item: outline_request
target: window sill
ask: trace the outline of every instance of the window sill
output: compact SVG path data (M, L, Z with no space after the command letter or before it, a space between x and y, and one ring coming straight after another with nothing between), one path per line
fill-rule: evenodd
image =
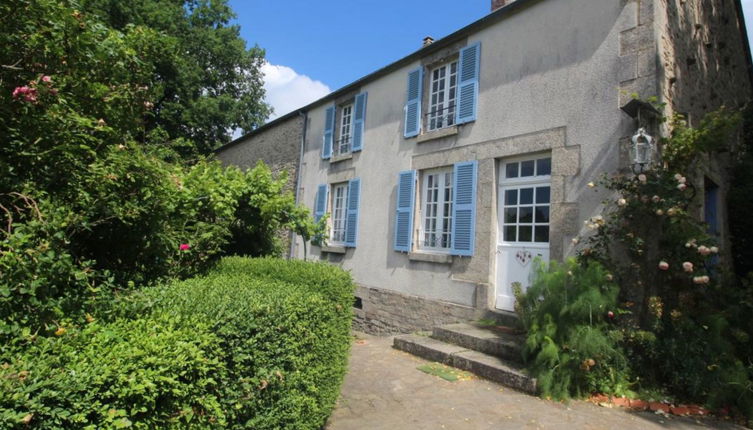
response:
M419 252L409 252L408 254L409 260L414 261L418 261L435 263L444 264L451 264L453 260L453 256L449 254L437 253L433 253L423 252L417 251Z
M452 126L443 128L420 134L417 138L416 143L421 143L438 139L451 136L458 134L458 126Z
M346 247L341 245L328 245L320 247L322 252L337 254L345 254L346 252Z
M351 159L353 158L353 153L351 152L349 153L330 157L330 164Z

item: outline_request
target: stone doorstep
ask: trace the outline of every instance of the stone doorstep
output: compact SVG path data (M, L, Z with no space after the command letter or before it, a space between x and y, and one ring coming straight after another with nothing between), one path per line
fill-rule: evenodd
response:
M394 338L393 347L420 357L468 371L482 377L520 391L532 394L536 393L536 380L528 376L518 367L498 357L450 344L428 337L416 335L403 335Z
M434 327L432 337L436 339L472 350L499 357L517 363L522 361L521 355L523 339L519 336L501 332L490 328L486 328L464 323L450 324Z

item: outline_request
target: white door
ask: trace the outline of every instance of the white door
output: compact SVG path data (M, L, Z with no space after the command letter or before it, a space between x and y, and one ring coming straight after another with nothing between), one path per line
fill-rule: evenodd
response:
M515 303L513 284L519 283L524 292L530 285L536 258L544 262L549 261L549 223L551 190L550 183L551 159L548 155L520 160L511 160L503 162L500 167L498 190L498 229L496 274L496 308L513 312Z

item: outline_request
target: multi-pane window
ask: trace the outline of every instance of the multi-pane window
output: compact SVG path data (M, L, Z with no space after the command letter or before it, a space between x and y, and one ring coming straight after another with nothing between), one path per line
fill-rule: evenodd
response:
M438 67L432 70L431 74L429 108L427 118L429 132L430 131L454 125L455 121L457 74L458 62L453 62Z
M429 171L423 174L422 187L422 228L420 233L421 237L421 248L432 250L448 250L451 246L452 225L453 177L451 169Z
M341 184L332 185L332 228L331 241L336 244L341 244L345 242L346 224L346 206L348 190L348 186L346 182Z
M551 158L544 158L506 163L503 167L504 175L503 204L503 238L504 242L527 243L549 243L549 228L551 188L549 183L551 171Z
M351 152L352 128L353 118L353 104L349 104L342 107L341 111L340 130L339 138L336 143L334 149L335 155L342 155Z

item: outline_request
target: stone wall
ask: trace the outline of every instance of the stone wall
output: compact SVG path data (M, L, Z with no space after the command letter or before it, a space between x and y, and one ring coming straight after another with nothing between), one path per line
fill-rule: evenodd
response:
M285 171L289 177L289 189L293 190L300 156L300 146L302 139L304 116L295 116L267 128L264 128L221 148L216 153L217 158L227 165L235 165L245 170L254 167L259 160L264 161L276 176Z
M737 0L641 0L648 2L657 2L656 25L658 35L659 65L659 81L661 100L667 104L665 115L683 114L691 126L698 126L704 115L723 107L738 109L751 100L752 91L749 59L742 31L743 17L738 15ZM705 159L695 172L687 172L696 187L696 214L702 220L704 216L704 185L710 181L719 186L718 214L723 264L730 261L729 246L728 218L725 202L731 179L732 161L729 153L721 153ZM728 142L734 147L738 142Z
M487 314L486 310L440 301L427 299L379 288L359 286L356 292L356 297L361 300L362 308L355 308L354 329L368 333L378 335L398 333L408 333L420 330L428 330L437 325L475 320L483 317Z
M657 18L657 30L659 34L660 77L661 96L668 104L669 113L682 113L688 115L691 125L696 125L703 115L724 105L731 108L740 107L751 98L751 86L749 66L741 31L742 19L738 14L735 0L641 0L648 3L657 2L661 13Z
M273 174L277 177L282 174L287 174L288 180L285 190L296 192L295 184L297 177L304 122L304 116L296 115L265 128L251 133L240 139L219 149L216 153L216 157L225 165L235 165L244 170L252 168L261 160L269 166ZM291 233L287 231L280 231L279 236L283 244L283 254L288 256L290 247Z

